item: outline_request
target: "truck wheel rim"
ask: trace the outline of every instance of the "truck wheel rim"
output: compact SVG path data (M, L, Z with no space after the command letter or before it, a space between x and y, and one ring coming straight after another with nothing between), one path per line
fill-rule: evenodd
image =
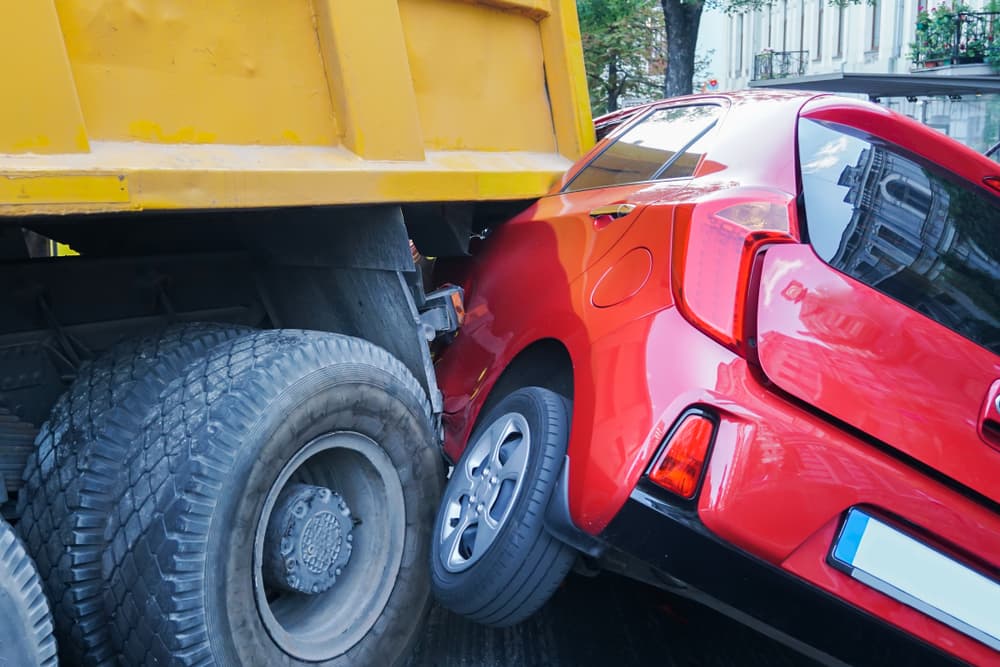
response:
M262 621L273 641L286 653L303 661L323 661L342 655L363 638L379 618L394 587L403 555L406 519L402 485L392 460L373 440L355 432L335 432L318 437L307 444L283 467L267 494L255 533L253 575L256 606ZM317 525L328 530L323 540L312 540L296 567L319 564L340 571L321 584L327 588L314 593L303 593L284 585L275 585L273 571L268 573L265 546L273 550L274 521L286 519L278 500L304 488L316 490L315 495L345 508L335 522L325 515L310 523L302 534L315 535ZM316 545L340 547L338 554L315 554ZM272 528L272 540L267 540L269 524Z
M520 493L527 468L531 444L529 427L524 417L517 413L507 413L492 423L475 442L456 467L446 490L443 520L438 533L440 558L446 570L457 573L466 570L480 560L492 547L509 518Z

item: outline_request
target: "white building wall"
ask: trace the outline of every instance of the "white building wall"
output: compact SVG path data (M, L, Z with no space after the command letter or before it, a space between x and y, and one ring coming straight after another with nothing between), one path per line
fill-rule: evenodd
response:
M927 4L930 0L880 0L873 6L864 1L842 9L826 0L776 0L767 8L742 14L727 14L717 9L706 9L699 29L698 50L701 54L714 49L712 71L722 91L746 88L753 75L754 57L768 47L776 51L809 51L804 74L811 75L838 72L901 73L910 72L910 43L914 40L918 2ZM843 29L838 32L838 16L843 11ZM983 0L968 3L975 8L982 8ZM822 27L818 26L821 2L827 2L822 7Z
M699 28L699 35L718 35L719 46L711 45L706 46L699 44L697 51L699 56L709 56L707 73L721 84L722 80L721 74L727 66L727 59L730 53L730 47L720 44L729 39L731 29L731 23L726 15L720 12L706 12L702 16Z

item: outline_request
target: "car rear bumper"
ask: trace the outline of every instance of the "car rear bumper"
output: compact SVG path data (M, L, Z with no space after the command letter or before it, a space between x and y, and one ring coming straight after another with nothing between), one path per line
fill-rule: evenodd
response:
M646 482L641 482L623 508L601 535L602 540L637 571L649 568L662 575L663 586L706 604L823 663L857 665L959 665L963 662L818 588L780 568L740 550L711 533L700 520L695 509L672 504L665 499L665 494Z
M627 500L600 534L605 542L633 554L652 567L707 595L711 604L783 638L788 643L814 647L824 659L857 664L924 664L899 662L910 651L925 652L936 660L949 656L975 665L1000 662L1000 652L918 605L907 604L834 563L830 555L847 514L856 508L916 537L923 544L968 569L1000 582L1000 512L996 503L881 443L770 389L747 361L734 357L716 365L714 385L697 384L706 376L681 372L669 376L679 389L660 421L668 425L694 406L718 416L718 425L696 498L691 501L676 500L641 473L658 457L655 448L633 467L640 472ZM890 648L910 642L919 649ZM725 546L718 557L706 554Z

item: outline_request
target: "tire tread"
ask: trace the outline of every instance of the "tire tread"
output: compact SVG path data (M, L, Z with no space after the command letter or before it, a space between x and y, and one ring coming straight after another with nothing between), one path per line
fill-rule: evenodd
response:
M32 560L14 531L8 523L0 517L0 592L20 610L20 618L3 618L4 627L0 629L0 633L15 631L18 640L26 643L25 650L35 661L23 667L57 667L57 650L49 604L44 594L38 572ZM2 645L0 645L0 659L4 658Z
M436 552L432 557L432 580L437 598L444 606L469 619L489 626L502 627L517 624L536 612L552 595L564 579L576 557L575 551L549 534L544 525L544 512L556 484L566 450L571 409L567 400L544 388L526 387L512 393L499 402L482 422L482 429L488 428L495 417L507 411L508 402L529 399L541 420L541 452L536 461L537 472L519 517L512 515L510 529L501 535L493 548L500 551L487 555L467 571L455 574L446 572L438 565ZM478 437L479 428L470 441Z
M108 515L122 489L123 461L141 427L143 418L162 387L186 365L188 360L249 328L205 323L174 325L161 332L120 342L95 360L84 365L70 388L61 396L37 436L35 449L29 458L18 503L21 520L17 528L38 564L44 586L53 607L55 626L64 660L71 664L109 664L114 658L101 597L103 585L102 560Z
M330 372L332 365L343 376L362 377L373 372L391 377L386 387L430 428L432 410L420 384L399 360L370 343L343 335L295 330L268 330L245 335L214 348L210 354L188 366L185 373L164 388L148 419L141 440L127 466L132 480L148 479L149 485L135 488L134 496L120 499L112 520L112 547L109 551L110 584L106 599L114 643L122 648L128 664L212 665L217 658L207 626L205 583L206 553L214 510L229 473L251 428L277 395L310 374Z

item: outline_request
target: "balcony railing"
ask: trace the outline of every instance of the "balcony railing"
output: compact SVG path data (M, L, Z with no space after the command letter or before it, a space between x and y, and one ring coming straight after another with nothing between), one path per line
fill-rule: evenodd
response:
M911 45L911 60L918 67L928 67L974 63L1000 63L1000 12L958 12L953 14L947 11L938 10L930 16L923 12L918 18L915 40Z
M777 79L804 75L808 59L808 51L765 51L754 56L753 80L760 80Z

